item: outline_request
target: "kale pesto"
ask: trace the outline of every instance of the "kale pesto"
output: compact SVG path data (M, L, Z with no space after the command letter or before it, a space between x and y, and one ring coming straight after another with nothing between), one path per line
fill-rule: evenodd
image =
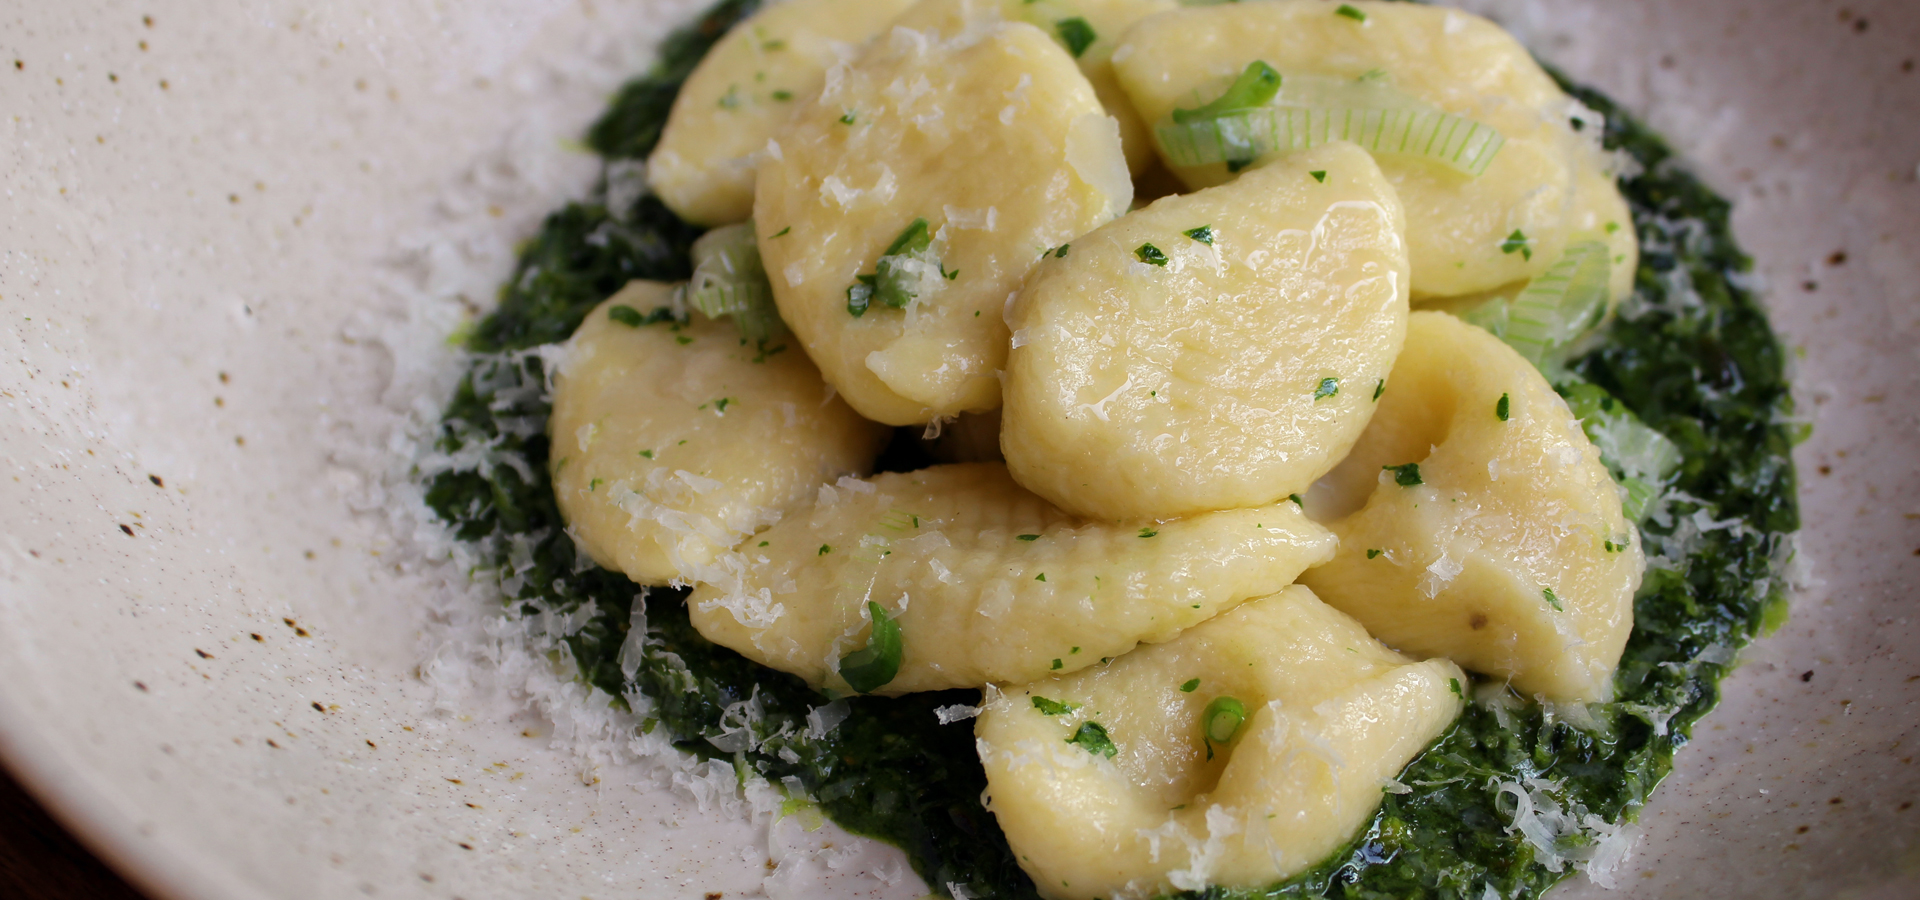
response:
M1783 357L1763 312L1739 276L1750 264L1731 239L1727 203L1678 166L1665 143L1598 93L1567 83L1567 90L1606 117L1605 143L1634 157L1640 171L1621 181L1643 246L1634 297L1591 350L1570 363L1569 372L1610 392L1686 454L1666 511L1641 526L1652 566L1635 604L1635 626L1616 677L1616 698L1578 725L1528 702L1478 702L1398 777L1408 792L1386 794L1380 811L1348 847L1301 876L1260 891L1210 890L1206 898L1481 896L1487 886L1506 897L1537 896L1572 870L1549 871L1536 847L1508 831L1514 804L1496 785L1552 778L1558 803L1615 821L1633 817L1718 696L1717 684L1737 648L1785 617L1780 571L1798 523ZM976 701L973 691L843 699L846 719L816 738L806 716L829 701L792 676L765 669L706 641L689 625L683 589L640 592L624 575L577 563L551 492L539 345L566 339L593 306L633 278L679 280L690 273L689 246L698 233L651 198L609 210L605 187L551 214L525 246L498 306L469 336L470 366L438 427L439 450L485 447L481 462L427 476L427 502L458 536L492 562L512 605L527 613L595 604L598 613L565 640L583 680L620 699L691 754L734 761L775 781L796 777L825 813L847 828L901 846L934 891L958 883L973 897L1026 898L1037 896L980 799L986 783L967 724L940 725L935 707ZM757 9L759 0L726 0L663 44L659 66L623 89L587 136L589 145L608 160L645 157L656 141L681 81L726 28ZM621 653L637 593L644 596L646 633L632 678L623 677ZM904 439L881 462L892 469L920 466ZM734 728L751 700L760 708L744 747ZM1691 525L1696 510L1738 526L1702 531ZM1577 831L1561 838L1564 853L1592 838Z

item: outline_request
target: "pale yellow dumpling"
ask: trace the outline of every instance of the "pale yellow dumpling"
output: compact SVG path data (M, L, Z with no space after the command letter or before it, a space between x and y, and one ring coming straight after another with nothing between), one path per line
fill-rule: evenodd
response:
M764 350L743 345L735 326L690 311L683 323L671 318L671 286L637 280L595 309L572 337L553 380L551 468L556 499L570 530L595 561L644 585L686 581L744 538L811 499L819 485L845 475L867 473L886 436L886 429L865 421L832 396L814 367L787 337L773 340Z
M1074 57L1108 115L1117 121L1129 172L1137 176L1158 162L1151 132L1120 85L1112 64L1112 53L1121 34L1135 22L1148 16L1178 8L1175 0L1000 0L996 3L989 0L935 0L919 3L897 22L902 26L922 29L935 28L951 33L1001 18L1027 22L1052 35Z
M656 196L680 217L697 225L716 226L746 221L751 216L755 172L760 152L797 106L819 91L827 68L851 56L913 0L786 0L769 6L734 27L706 55L679 91L658 144L647 160L647 179Z
M1332 537L1290 502L1267 508L1209 513L1173 522L1108 525L1077 520L1015 485L999 463L938 466L909 473L888 473L822 490L820 502L807 513L793 515L740 549L730 577L698 586L688 601L692 622L708 639L818 686L847 690L838 663L869 640L868 602L878 603L899 626L904 650L898 674L875 693L891 694L1033 680L1054 671L1071 672L1128 652L1138 643L1163 641L1245 600L1278 590L1333 553Z
M863 416L890 424L913 424L998 407L1007 340L1001 309L1041 253L1113 218L1129 204L1132 190L1116 129L1072 59L1052 38L1025 22L991 22L953 35L898 27L872 44L852 65L831 70L825 89L777 137L759 171L754 215L762 255L780 311L829 381ZM889 270L897 290L850 309L850 291L864 291Z
M1415 312L1410 319L1406 346L1393 371L1372 424L1346 460L1308 497L1310 510L1341 537L1336 560L1301 579L1328 603L1356 617L1378 638L1405 652L1448 657L1464 667L1510 681L1519 693L1560 701L1605 700L1633 620L1632 602L1644 565L1637 528L1624 518L1618 488L1564 401L1525 358L1484 331L1439 312Z
M1463 673L1447 660L1412 661L1382 646L1352 619L1322 604L1307 588L1296 586L1241 605L1165 643L1141 648L1106 665L1005 690L978 717L975 736L988 781L987 800L1017 858L1043 897L1061 900L1111 896L1146 897L1213 886L1264 888L1318 863L1352 838L1379 806L1383 787L1446 728L1462 707ZM1220 697L1238 701L1245 716L1224 741L1210 741L1204 730L1207 709Z
M1317 0L1272 0L1174 11L1143 20L1124 35L1113 59L1119 79L1150 126L1165 122L1175 108L1194 109L1219 96L1250 63L1261 60L1282 74L1280 102L1293 97L1307 104L1330 94L1328 83L1367 81L1373 88L1496 128L1506 141L1483 174L1472 176L1408 152L1381 152L1378 159L1405 207L1414 296L1450 296L1488 290L1528 279L1553 263L1569 241L1577 172L1605 167L1593 135L1577 134L1568 123L1578 108L1516 40L1490 21L1456 10L1422 4L1357 0L1349 5L1365 16L1363 22L1337 13L1335 5ZM1175 167L1190 186L1216 185L1233 177L1225 164Z
M1226 185L1159 200L1076 240L1045 260L1007 310L1012 329L1001 448L1019 483L1070 511L1107 520L1178 516L1208 510L1264 505L1304 490L1338 462L1374 413L1374 392L1400 350L1407 312L1407 267L1400 206L1371 156L1351 144L1337 143L1274 160Z

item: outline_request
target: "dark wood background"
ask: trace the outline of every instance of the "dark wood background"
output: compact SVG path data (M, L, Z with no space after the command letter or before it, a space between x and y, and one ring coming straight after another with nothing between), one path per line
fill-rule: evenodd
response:
M23 900L145 900L144 896L118 877L53 820L4 768L0 768L0 898Z

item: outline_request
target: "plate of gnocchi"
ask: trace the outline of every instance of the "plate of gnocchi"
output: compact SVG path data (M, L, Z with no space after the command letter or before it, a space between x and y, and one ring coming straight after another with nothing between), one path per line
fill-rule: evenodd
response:
M1906 619L1896 598L1915 568L1912 460L1885 439L1913 418L1913 167L1898 106L1920 20L1908 10L1477 1L1462 8L1389 0L703 0L699 3L309 12L32 15L46 47L18 47L21 208L10 459L0 757L81 838L154 896L1147 898L1664 896L1716 892L1900 896L1913 887ZM1796 40L1810 45L1805 72L1771 68Z

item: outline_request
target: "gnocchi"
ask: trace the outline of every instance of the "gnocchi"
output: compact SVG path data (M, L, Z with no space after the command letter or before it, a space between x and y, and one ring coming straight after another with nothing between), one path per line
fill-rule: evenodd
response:
M1330 109L1338 115L1374 108L1434 109L1494 128L1504 140L1482 174L1473 177L1407 152L1378 152L1378 159L1405 208L1414 296L1457 296L1525 281L1549 267L1568 243L1578 173L1603 168L1604 159L1590 138L1572 131L1570 116L1579 110L1518 42L1494 24L1465 12L1420 4L1355 0L1356 20L1317 0L1275 0L1267 2L1183 9L1142 20L1124 35L1114 55L1117 75L1144 120L1153 125L1167 122L1176 109L1197 109L1220 94L1250 62L1265 62L1282 76L1275 104L1302 109ZM1168 156L1177 174L1193 188L1219 184L1233 177L1226 162L1182 166Z
M1510 680L1516 691L1557 701L1595 701L1610 697L1612 676L1633 623L1633 599L1644 565L1637 528L1623 516L1619 490L1564 401L1523 357L1487 333L1443 313L1422 311L1411 315L1406 348L1397 362L1372 423L1346 460L1309 495L1309 509L1331 525L1341 544L1333 562L1303 575L1302 581L1333 606L1353 616L1383 641L1406 652L1444 656L1469 669Z
M1445 659L1416 662L1387 649L1352 620L1298 585L1237 607L1163 644L1143 647L1109 664L1008 689L989 702L976 721L976 739L988 780L988 804L1042 897L1157 896L1175 890L1265 887L1315 865L1350 839L1379 806L1382 789L1457 716L1462 706L1463 673Z
M826 487L813 511L784 520L741 549L739 581L701 584L687 601L693 623L706 638L815 685L847 690L838 666L844 656L870 643L869 601L882 605L904 641L897 674L876 693L891 694L1033 680L1054 672L1071 672L1126 653L1138 643L1163 641L1247 599L1276 591L1333 553L1333 539L1289 501L1272 507L1210 513L1163 523L1139 521L1117 526L1079 521L1017 486L999 464L955 464Z
M1075 514L1114 521L1262 505L1303 490L1337 463L1374 413L1374 390L1401 348L1408 305L1407 257L1401 237L1403 217L1394 193L1367 152L1340 142L1275 160L1225 185L1158 201L1077 239L1044 261L1008 309L1008 323L1015 329L1008 361L1001 447L1019 483Z
M1127 208L1133 194L1116 126L1067 52L1041 31L1026 23L997 21L952 32L897 27L852 62L829 73L826 86L776 137L758 171L754 215L761 251L780 313L839 392L862 416L902 426L998 407L1007 342L1003 303L1043 252L1111 219Z
M668 208L687 221L708 227L743 222L751 216L757 157L795 108L820 89L828 68L843 61L912 4L912 0L786 0L768 7L737 25L712 48L681 87L659 141L647 160L648 185Z
M743 346L733 326L690 312L676 319L670 285L635 281L593 310L571 340L553 379L551 471L556 501L576 540L598 564L624 572L637 583L655 585L690 579L736 543L810 499L818 485L843 475L867 472L885 438L885 429L863 420L832 396L804 354Z

